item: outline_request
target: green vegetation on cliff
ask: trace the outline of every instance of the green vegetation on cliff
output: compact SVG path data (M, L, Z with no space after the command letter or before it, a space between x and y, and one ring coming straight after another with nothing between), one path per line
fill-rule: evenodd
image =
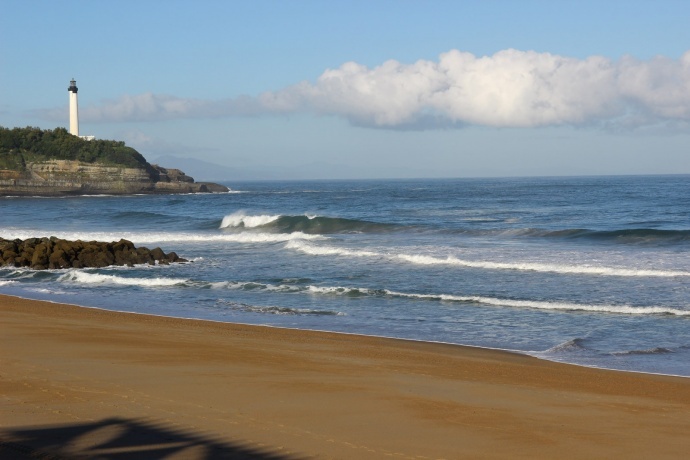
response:
M17 128L7 128L0 126L0 169L19 171L24 171L27 163L54 160L74 160L82 162L151 170L151 166L141 154L121 141L101 140L87 141L71 134L65 128L57 128L53 130L44 130L35 127Z

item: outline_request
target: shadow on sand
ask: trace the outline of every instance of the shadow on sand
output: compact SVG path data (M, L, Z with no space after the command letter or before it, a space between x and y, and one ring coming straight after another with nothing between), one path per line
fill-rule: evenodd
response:
M0 459L21 459L32 458L53 460L72 459L232 459L278 460L296 459L300 457L282 455L267 449L258 449L240 442L234 443L220 442L198 434L185 432L159 424L116 418L94 422L11 429L0 429Z

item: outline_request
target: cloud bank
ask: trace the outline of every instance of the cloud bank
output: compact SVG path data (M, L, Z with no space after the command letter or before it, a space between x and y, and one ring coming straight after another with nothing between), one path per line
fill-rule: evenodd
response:
M350 61L335 69L328 69L313 82L305 81L277 91L263 93L258 96L214 101L182 98L148 93L103 102L100 106L86 107L80 110L80 117L89 122L151 121L179 118L202 118L304 113L343 117L356 126L395 129L422 129L472 125L496 127L536 127L566 125L648 126L670 124L686 127L690 124L690 50L678 60L660 56L646 61L628 57L617 60L596 56L580 59L545 53L507 49L490 56L478 57L470 53L454 50L441 54L437 61L421 60L409 65L392 60L372 68Z
M258 115L267 112L260 105L258 99L245 96L234 99L226 99L214 101L178 97L170 95L155 94L150 92L137 95L125 95L117 99L107 99L102 101L101 105L83 107L79 107L79 116L81 121L93 123L132 122L164 121L174 119L217 118L221 117ZM65 108L55 108L47 110L37 111L36 115L49 120L63 120L67 115Z

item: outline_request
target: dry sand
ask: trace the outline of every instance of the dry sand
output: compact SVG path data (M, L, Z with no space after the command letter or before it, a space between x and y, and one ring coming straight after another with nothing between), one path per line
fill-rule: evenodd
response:
M0 458L357 458L448 458L687 458L690 453L690 379L591 369L543 361L517 354L466 347L357 336L167 318L113 312L0 296Z

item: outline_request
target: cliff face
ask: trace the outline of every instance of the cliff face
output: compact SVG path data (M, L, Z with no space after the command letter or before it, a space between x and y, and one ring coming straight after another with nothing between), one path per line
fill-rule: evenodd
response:
M227 188L218 184L197 182L177 169L167 169L154 165L147 169L118 166L108 166L96 163L87 163L74 160L48 160L34 163L27 162L23 171L0 169L0 195L37 196L85 195L90 194L156 194L218 192L228 192Z

